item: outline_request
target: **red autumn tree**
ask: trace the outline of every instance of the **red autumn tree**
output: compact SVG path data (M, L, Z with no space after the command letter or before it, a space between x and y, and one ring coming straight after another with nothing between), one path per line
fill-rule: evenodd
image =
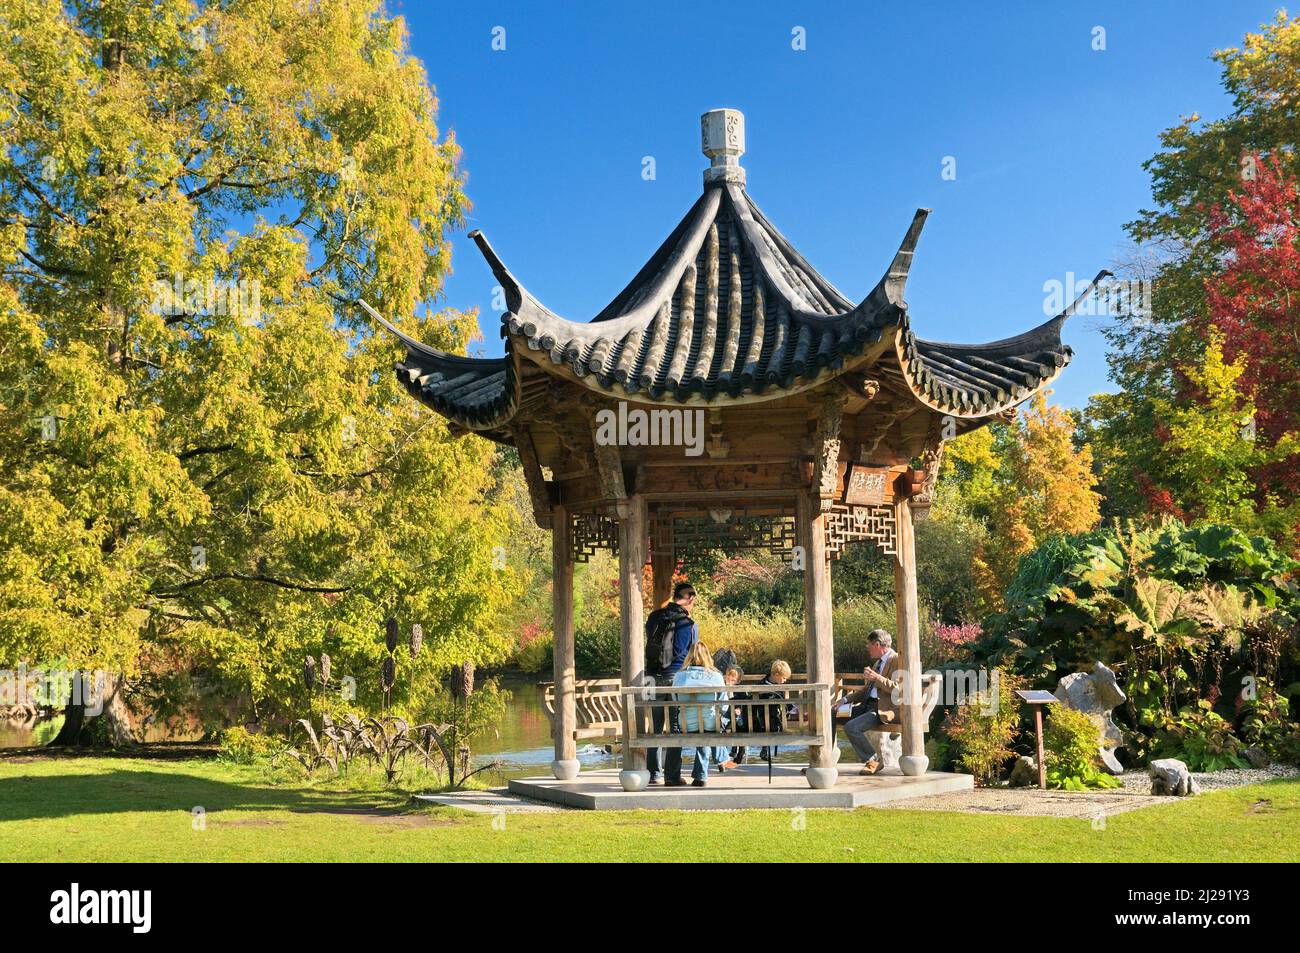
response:
M1258 157L1242 166L1251 173L1243 178L1242 187L1229 193L1228 204L1212 208L1209 218L1211 239L1223 252L1225 265L1220 273L1206 283L1208 314L1202 321L1204 334L1216 329L1222 334L1224 357L1229 363L1244 357L1244 369L1238 382L1243 394L1255 404L1255 438L1271 448L1288 433L1300 432L1300 211L1296 179L1283 171L1276 159ZM1258 476L1261 492L1300 494L1300 455L1263 465Z

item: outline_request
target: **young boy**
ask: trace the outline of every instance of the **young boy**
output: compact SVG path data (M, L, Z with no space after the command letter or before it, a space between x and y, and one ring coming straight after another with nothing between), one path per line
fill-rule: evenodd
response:
M720 771L736 767L737 763L733 756L733 749L726 746L714 746L712 759L713 763L718 766ZM740 718L740 723L737 727L743 729L744 716L743 709L737 708L734 715L728 705L723 711L723 724L724 730L731 730L733 718ZM729 687L735 686L739 681L743 673L737 665L730 665L724 671L724 684ZM722 693L723 698L729 698L733 697L732 693Z

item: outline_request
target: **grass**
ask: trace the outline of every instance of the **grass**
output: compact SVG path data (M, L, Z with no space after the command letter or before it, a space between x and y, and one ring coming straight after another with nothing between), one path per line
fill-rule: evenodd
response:
M1300 858L1300 781L1288 780L1208 794L1108 818L1102 830L1083 820L890 810L808 811L802 829L789 811L509 814L502 829L494 828L491 816L443 808L413 808L406 789L388 790L374 774L329 781L307 781L290 773L199 758L162 760L124 757L38 755L0 758L0 861L396 861L881 860L881 844L919 861L1294 861ZM194 807L204 808L204 830L194 830Z

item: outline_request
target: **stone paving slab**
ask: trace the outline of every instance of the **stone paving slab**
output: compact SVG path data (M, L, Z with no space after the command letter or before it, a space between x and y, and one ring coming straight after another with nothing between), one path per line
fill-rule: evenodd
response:
M642 792L625 792L620 785L616 769L583 772L573 781L560 781L547 777L510 780L510 793L575 808L594 810L704 810L857 808L903 799L969 790L974 784L970 775L931 772L918 778L883 772L873 776L859 776L860 764L842 765L839 782L831 789L813 790L796 765L775 764L769 784L767 765L747 765L719 774L711 774L707 788L654 786Z
M560 811L562 807L548 803L540 803L512 794L505 788L486 790L469 790L439 794L415 795L413 800L421 803L452 807L476 813L494 814L501 813L548 813Z

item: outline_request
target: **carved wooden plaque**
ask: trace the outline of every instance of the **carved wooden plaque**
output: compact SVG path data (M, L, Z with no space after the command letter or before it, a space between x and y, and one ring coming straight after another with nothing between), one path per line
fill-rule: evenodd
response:
M852 505L880 505L886 501L886 490L889 473L888 469L855 465L850 468L845 490L845 503Z

